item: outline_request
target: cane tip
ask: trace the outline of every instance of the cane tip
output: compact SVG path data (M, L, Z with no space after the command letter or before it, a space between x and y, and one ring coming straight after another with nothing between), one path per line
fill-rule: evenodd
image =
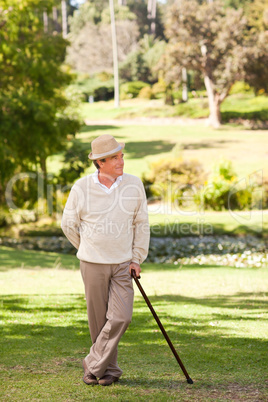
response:
M189 384L193 384L193 380L189 377L187 380L188 385Z

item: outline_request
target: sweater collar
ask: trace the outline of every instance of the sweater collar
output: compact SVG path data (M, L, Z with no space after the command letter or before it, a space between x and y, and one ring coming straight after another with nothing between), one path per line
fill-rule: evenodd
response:
M106 187L104 184L100 183L98 176L98 170L97 170L92 174L93 182L98 185L108 194L110 194L120 183L122 181L123 175L117 177L115 181L110 188Z

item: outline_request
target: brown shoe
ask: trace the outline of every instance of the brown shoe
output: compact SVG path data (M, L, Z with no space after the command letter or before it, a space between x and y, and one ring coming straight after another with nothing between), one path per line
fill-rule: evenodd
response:
M112 384L113 383L117 382L120 379L117 377L115 377L111 375L106 375L102 377L98 382L100 385L104 386L108 386Z
M96 376L89 372L86 365L85 360L83 360L83 365L84 373L83 380L85 384L90 385L97 385L98 383Z

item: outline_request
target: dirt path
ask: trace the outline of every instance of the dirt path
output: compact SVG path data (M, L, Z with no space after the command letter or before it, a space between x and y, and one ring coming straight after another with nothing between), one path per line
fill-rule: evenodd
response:
M204 126L208 125L208 118L202 119L195 119L175 117L158 118L148 117L139 117L141 118L125 119L111 119L95 120L85 119L85 124L89 126L98 126L115 125L119 126L136 125L157 125L155 126L161 125L165 126L166 125L178 125L182 126L191 125L200 125L200 124Z

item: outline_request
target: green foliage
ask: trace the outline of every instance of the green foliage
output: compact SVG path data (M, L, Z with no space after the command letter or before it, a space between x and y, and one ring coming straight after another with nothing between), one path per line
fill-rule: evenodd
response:
M142 88L139 93L138 97L142 99L154 99L154 95L151 88L148 86L143 88Z
M120 76L122 80L127 81L134 81L139 80L147 82L152 83L156 82L158 78L158 73L155 67L159 61L163 54L166 46L166 43L163 41L155 40L152 35L145 35L140 41L137 49L130 53L128 55L124 62L120 64Z
M254 111L225 111L221 113L223 122L227 122L231 120L231 119L235 119L252 120L266 122L268 121L268 109L262 109L264 110Z
M150 166L150 172L144 175L142 179L147 193L147 197L151 200L158 199L186 207L192 206L194 204L205 210L210 209L217 211L241 209L248 209L252 206L254 201L257 205L260 201L259 199L253 199L253 190L260 187L258 183L252 184L243 188L244 182L240 184L230 161L224 159L214 166L214 170L208 181L205 181L206 175L202 166L198 161L184 161L181 156L177 157L173 155L169 158L163 158L154 162Z
M246 20L243 14L242 10L225 9L223 2L217 1L210 3L203 2L200 6L196 0L177 2L169 9L166 24L166 33L169 39L169 43L166 54L165 64L166 78L170 81L181 80L181 68L184 67L195 71L199 71L206 75L210 76L215 86L215 91L220 93L224 90L229 89L234 79L241 70L242 62L241 58L243 47L244 36L246 29ZM202 44L206 44L206 55L202 54L201 47ZM231 65L227 63L230 57L232 61Z
M70 44L68 48L66 60L76 71L93 74L104 70L111 72L113 67L112 46L110 19L110 11L108 2L103 1L99 2L95 1L88 1L81 5L79 9L70 20L70 32L69 36ZM118 58L119 62L125 60L127 54L136 49L137 40L139 33L135 14L132 13L127 6L120 6L115 6Z
M156 67L158 64L165 51L167 45L165 41L155 40L152 36L146 35L145 35L140 42L141 49L143 53L143 59L145 63L149 70L149 74L147 78L147 81L152 83L157 81L159 72L158 71Z
M99 73L96 76L100 81L105 82L109 81L113 79L113 75L110 73L104 71Z
M155 97L159 97L163 96L166 90L166 85L163 79L159 79L152 87L152 91Z
M141 38L149 32L149 26L150 22L148 19L147 2L143 0L127 0L127 4L131 12L136 15L139 31L139 38ZM164 31L163 17L160 3L157 3L156 17L155 21L156 29L155 36L158 38L163 39L165 38Z
M132 82L128 82L124 84L121 85L120 89L120 93L121 99L123 99L136 98L139 94L142 88L149 87L149 84L146 83L141 81L134 81Z
M114 94L114 83L111 74L105 72L101 72L90 77L88 74L79 74L76 80L72 86L83 95L83 100L88 103L89 96L93 96L95 101L112 99Z
M190 96L188 102L183 102L176 105L175 106L176 115L179 116L194 118L204 118L209 116L209 111L208 102L207 98L201 99L191 99L191 97ZM181 98L181 93L180 95L180 100Z
M116 4L114 5L115 19L116 21L125 20L131 21L135 21L136 19L136 15L130 11L129 7L121 5ZM108 7L103 10L101 17L101 21L102 23L110 25L111 21L110 14L110 7Z
M106 101L113 98L114 96L114 88L113 86L107 87L109 86L101 86L97 88L96 88L93 93L94 99L97 101L103 100Z
M246 83L242 81L236 81L232 86L230 90L229 95L238 94L252 93L252 88Z
M214 171L210 179L206 184L206 186L203 191L196 196L197 203L201 203L205 209L210 208L216 211L240 209L247 209L251 206L252 200L252 188L245 188L240 189L239 186L238 179L233 169L231 161L223 160L215 165Z
M46 157L63 149L66 136L74 133L80 128L80 123L71 110L72 102L64 92L64 87L71 82L72 76L62 65L64 60L67 42L59 34L51 35L44 33L42 21L39 17L38 12L42 15L43 7L51 8L53 2L49 1L26 0L22 3L17 1L7 2L1 0L0 4L3 8L0 13L5 29L0 31L0 69L1 83L0 106L1 129L0 138L0 184L4 187L10 177L15 173L25 170L37 172L39 166L46 175Z
M91 1L87 1L84 3L80 5L79 10L75 11L72 17L69 17L70 30L74 33L78 33L84 26L87 22L90 23L97 24L101 22L101 15L105 7L107 7L107 2L104 0L96 2Z
M237 10L226 6L223 1L204 2L200 4L195 0L176 2L170 7L166 22L166 34L169 40L166 53L160 68L164 69L166 82L171 83L175 82L182 83L182 67L202 73L210 101L210 122L214 127L218 127L220 123L220 105L228 94L235 81L244 80L257 90L267 91L267 67L268 62L267 58L268 50L267 32L258 27L249 25L245 12L241 7Z
M83 143L77 139L73 139L70 145L64 154L64 160L65 166L60 171L59 175L57 179L60 184L64 186L67 184L72 184L84 173L85 169L90 166L91 162L88 158L88 143Z
M205 183L205 173L201 164L201 163L195 160L187 161L183 160L182 157L172 156L169 158L162 158L150 164L150 173L143 175L142 179L147 192L147 196L167 201L176 202L180 205L183 201L182 197L184 192L189 190L190 188L194 189Z
M243 119L261 121L266 122L268 119L268 100L267 96L255 96L252 94L245 94L242 96L238 94L227 97L223 104L221 105L222 117L223 121L228 121L235 118L238 119Z
M143 52L139 49L138 49L128 54L124 62L120 63L120 67L119 69L120 73L120 78L124 81L148 81L149 73L150 75L149 67L147 66L145 61L143 57Z

